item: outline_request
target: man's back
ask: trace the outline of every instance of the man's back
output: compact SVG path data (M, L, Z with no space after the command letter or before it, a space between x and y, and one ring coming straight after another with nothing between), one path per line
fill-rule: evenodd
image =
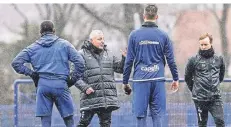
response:
M167 42L167 35L156 26L147 25L143 25L141 28L133 32L132 35L134 39L135 51L136 56L135 63L137 63L141 62L146 65L154 63L158 63L160 62L164 63L164 48Z
M173 69L175 77L177 77L177 72L175 63L174 58L172 46L171 42L166 33L159 29L157 25L153 22L145 22L140 29L133 31L130 35L127 60L134 59L134 72L133 79L134 81L157 80L161 79L162 81L164 78L165 56L170 66L172 72Z
M68 50L69 42L56 36L51 34L52 35L47 34L49 35L45 35L38 40L33 44L27 48L30 53L29 55L31 56L31 62L36 72L43 73L51 73L55 74L66 75L66 77L69 73L68 56Z
M19 74L31 75L33 71L25 66L24 67L24 63L31 63L34 71L38 73L40 77L52 79L59 79L66 80L69 74L69 64L68 60L74 63L75 69L73 73L74 75L73 79L74 78L78 78L83 72L83 61L82 57L78 54L73 45L67 41L58 37L53 34L47 34L45 35L44 35L38 40L20 52L15 58L12 63L12 65L16 72L21 73Z
M158 18L158 8L155 4L153 5L147 5L144 9L143 17L144 19L144 23L141 28L132 32L129 37L127 56L126 58L123 76L123 81L125 93L129 95L131 92L130 84L129 86L128 81L130 75L132 67L134 63L133 86L132 90L133 92L133 112L137 119L137 127L147 127L146 121L147 113L147 107L149 107L151 116L153 121L153 127L160 127L165 126L164 121L165 114L166 110L166 100L164 80L165 80L164 73L165 62L165 58L166 58L172 74L174 80L172 84L172 89L175 90L178 88L178 74L176 66L174 59L173 51L171 42L168 37L163 31L159 30L157 25L155 23Z
M31 63L34 70L35 71L41 73L47 73L67 75L69 74L68 59L68 53L66 48L68 47L68 42L52 34L48 34L41 37L41 38L34 43L29 46L23 50L13 62L12 64L15 69L16 67L16 70L23 71L21 68L17 68L17 63L21 63L24 59L27 62Z

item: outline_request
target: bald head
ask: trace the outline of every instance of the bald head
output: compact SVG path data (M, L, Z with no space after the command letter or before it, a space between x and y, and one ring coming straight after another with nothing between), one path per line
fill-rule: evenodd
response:
M104 47L104 35L102 31L100 30L92 30L92 31L89 36L89 38L92 44L96 47L100 49L103 49Z

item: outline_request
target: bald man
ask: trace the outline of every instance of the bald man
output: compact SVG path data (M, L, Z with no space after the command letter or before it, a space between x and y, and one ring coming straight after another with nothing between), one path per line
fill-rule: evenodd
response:
M84 42L80 51L79 51L82 56L84 60L85 66L84 70L83 81L86 85L79 86L75 85L81 90L80 109L81 115L78 127L87 127L90 123L94 115L97 114L99 118L99 122L101 127L110 127L111 123L111 119L112 111L119 109L117 94L116 86L114 82L114 72L123 73L124 62L125 62L126 51L122 51L122 58L123 59L119 60L109 52L105 44L103 31L99 30L93 30L89 36L89 40L85 41Z

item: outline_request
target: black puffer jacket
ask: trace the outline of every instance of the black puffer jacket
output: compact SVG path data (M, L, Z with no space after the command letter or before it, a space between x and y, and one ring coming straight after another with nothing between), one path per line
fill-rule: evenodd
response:
M101 51L94 46L88 41L85 41L84 44L79 52L83 57L85 61L85 69L84 73L83 80L87 85L85 86L81 85L77 87L81 90L80 108L81 112L83 110L88 110L102 107L112 109L110 110L115 110L119 108L117 94L116 86L114 82L114 72L121 73L123 73L123 68L125 60L125 57L122 57L122 60L119 60L108 51L107 51L106 47ZM89 95L85 94L87 88L88 88L91 87L95 90L95 92Z
M204 101L208 101L216 99L221 99L220 91L218 88L218 86L223 80L225 72L225 65L222 56L213 55L213 56L209 58L205 58L198 54L197 55L189 59L185 71L185 80L187 85L189 89L192 93L192 96L194 100Z

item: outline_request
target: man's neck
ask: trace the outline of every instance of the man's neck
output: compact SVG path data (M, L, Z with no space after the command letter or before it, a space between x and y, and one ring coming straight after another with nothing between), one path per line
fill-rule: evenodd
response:
M150 20L144 19L144 22L154 22L155 24L156 20Z

